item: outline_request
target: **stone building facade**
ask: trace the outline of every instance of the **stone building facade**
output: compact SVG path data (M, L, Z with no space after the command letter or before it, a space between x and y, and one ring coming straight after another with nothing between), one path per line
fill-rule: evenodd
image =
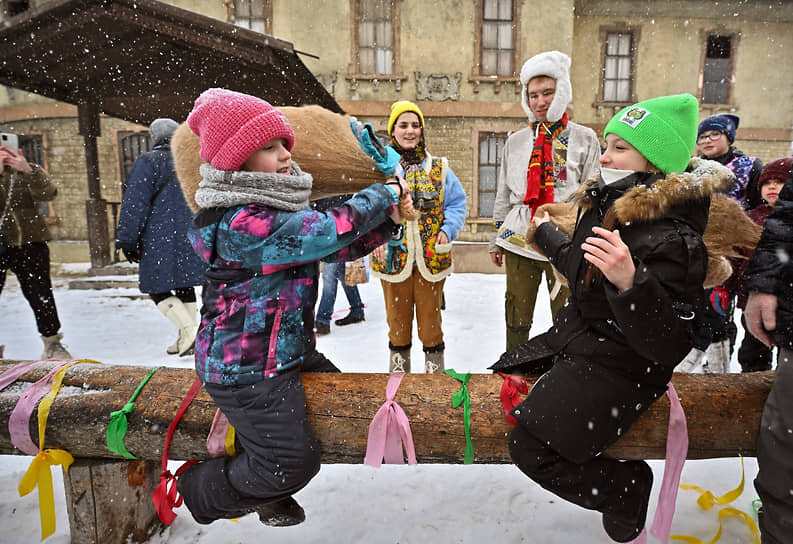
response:
M627 104L659 95L689 92L701 99L701 116L730 111L741 117L736 146L766 162L791 153L793 114L793 72L790 61L793 51L793 0L727 0L715 3L699 0L652 1L648 0L562 0L552 3L529 0L437 0L431 3L415 0L236 0L169 1L172 5L262 31L294 44L303 61L347 113L384 130L390 103L403 97L417 102L426 116L428 147L433 154L447 156L468 195L468 218L460 241L485 242L493 230L489 214L501 145L510 131L524 127L527 121L520 104L519 70L525 59L543 50L561 50L572 57L573 100L569 117L600 132L613 113ZM61 187L60 195L48 208L56 240L82 242L87 238L84 202L88 195L81 137L77 133L76 108L13 89L0 87L0 130L38 138L43 161ZM134 157L125 156L123 138L147 128L104 116L99 146L102 195L109 203L120 202L126 167ZM45 2L2 1L3 6L27 4L32 8Z

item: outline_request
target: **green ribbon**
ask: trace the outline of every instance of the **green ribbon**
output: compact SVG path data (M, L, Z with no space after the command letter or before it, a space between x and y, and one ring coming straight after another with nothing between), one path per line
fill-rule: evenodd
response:
M111 421L108 425L106 433L107 446L109 450L128 459L137 459L137 457L130 453L125 446L124 440L128 427L127 415L133 412L135 408L135 401L142 389L150 379L155 372L164 367L160 366L155 368L150 369L147 375L142 381L135 391L130 399L121 410L117 411L111 412L110 417Z
M467 384L470 379L472 374L470 372L463 375L457 373L452 369L447 369L443 373L463 383L462 384L460 390L452 395L452 407L456 408L463 404L464 418L464 425L466 441L466 445L464 455L464 464L473 464L474 460L474 449L470 433L471 419L471 402L470 395Z

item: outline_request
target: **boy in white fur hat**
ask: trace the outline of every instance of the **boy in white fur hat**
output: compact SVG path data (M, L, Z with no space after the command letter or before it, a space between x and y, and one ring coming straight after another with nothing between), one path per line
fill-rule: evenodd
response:
M600 148L595 131L568 120L566 109L573 97L569 75L570 57L558 51L542 52L527 60L521 69L522 105L530 122L529 126L510 135L504 147L493 215L498 231L490 244L489 250L492 262L498 266L506 266L507 285L505 298L506 334L506 350L528 341L532 323L537 292L544 273L551 295L551 307L553 318L565 302L570 290L555 283L552 268L546 257L532 250L526 242L525 235L536 208L545 203L566 201L581 183L597 172Z

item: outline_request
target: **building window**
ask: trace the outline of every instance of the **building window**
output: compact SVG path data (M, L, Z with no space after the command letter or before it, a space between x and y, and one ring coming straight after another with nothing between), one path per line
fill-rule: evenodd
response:
M272 6L270 0L226 0L227 14L228 20L238 26L250 29L254 31L266 34L271 34L272 18Z
M602 101L607 102L630 102L632 95L633 66L632 57L632 33L608 32L606 38L606 48L603 69L603 90Z
M483 218L492 217L496 193L497 181L500 173L502 153L507 137L506 133L481 132L479 136L478 171L478 176L476 193L477 199L475 211L478 217Z
M151 150L151 143L148 131L135 132L121 131L118 136L120 155L120 166L122 186L122 195L126 189L128 176L135 162L140 155Z
M707 104L729 104L731 99L730 84L732 77L734 50L734 36L709 33L706 38L705 51L702 78L701 101Z
M635 83L637 67L637 53L640 36L640 28L618 23L611 26L600 27L599 32L601 47L601 70L598 93L594 104L598 109L599 115L603 106L610 107L615 109L637 101L635 91Z
M512 0L483 0L482 7L483 12L481 30L481 62L480 75L514 76L514 34Z
M394 73L394 38L393 17L394 3L390 0L359 0L358 33L358 72L362 74L378 74L389 75Z
M519 9L519 3L512 0L478 0L475 7L476 11L475 58L477 62L474 64L470 81L474 83L474 92L478 92L480 83L494 83L494 91L498 93L503 82L514 82L518 93L520 86L516 73L519 53L518 49Z

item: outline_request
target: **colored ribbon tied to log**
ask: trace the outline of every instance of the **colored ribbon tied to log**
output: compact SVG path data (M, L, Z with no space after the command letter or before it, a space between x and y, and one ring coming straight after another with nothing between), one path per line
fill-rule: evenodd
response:
M169 449L176 427L202 385L200 379L195 379L181 403L175 417L171 423L166 434L162 458L162 471L160 475L160 482L152 495L152 499L160 520L167 525L171 525L177 516L172 510L176 507L180 507L183 501L177 490L176 479L187 467L197 463L196 461L186 461L173 476L167 468Z
M216 458L226 456L236 456L235 443L236 434L234 428L220 409L217 409L215 413L208 437L206 441L207 449L211 457Z
M686 418L676 390L670 381L666 393L670 403L670 409L663 479L661 485L657 507L650 532L659 542L668 543L678 491L678 486L685 461L689 444ZM647 544L646 528L632 543L637 544Z
M515 417L511 415L512 410L522 401L520 394L524 395L528 394L528 385L523 379L518 376L508 375L502 372L497 372L504 380L500 392L500 398L506 421L512 425L518 425L518 421Z
M364 464L377 468L381 466L384 459L386 464L404 464L403 446L409 464L413 465L417 463L412 435L408 419L404 411L394 400L397 391L404 376L404 373L391 373L389 377L386 389L386 401L377 411L369 427L367 446Z
M464 464L473 464L474 458L474 449L470 433L471 419L471 403L470 394L467 385L471 377L472 373L459 374L452 369L446 369L444 373L462 383L460 390L452 395L452 404L453 408L458 408L462 403L464 416L464 426L466 441L464 456Z
M127 415L133 412L135 408L135 402L141 391L155 372L163 368L162 366L150 369L129 400L120 411L111 412L110 419L106 432L106 436L107 446L109 450L128 459L137 459L137 457L129 452L126 447L124 441L125 436L128 429L128 422Z
M38 487L39 491L39 505L42 541L53 534L56 527L55 511L51 467L61 465L67 470L74 460L70 453L59 449L44 449L46 425L52 404L60 389L66 372L71 366L81 363L102 364L97 361L83 359L59 363L43 377L31 386L22 394L9 419L9 429L13 443L17 448L34 457L18 487L20 497L25 496ZM29 432L29 419L38 401L38 426L39 448L32 444Z

